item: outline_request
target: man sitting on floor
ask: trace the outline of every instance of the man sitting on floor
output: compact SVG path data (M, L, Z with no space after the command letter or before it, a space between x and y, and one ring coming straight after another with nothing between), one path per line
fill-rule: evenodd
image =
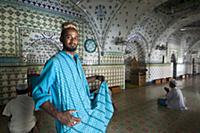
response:
M180 110L187 110L187 107L185 105L185 99L182 93L182 92L178 86L177 88L177 84L175 79L172 79L169 83L169 88L170 86L171 90L170 89L166 87L164 88L167 93L166 96L166 98L162 99L158 99L158 104L162 106L167 106L168 108Z

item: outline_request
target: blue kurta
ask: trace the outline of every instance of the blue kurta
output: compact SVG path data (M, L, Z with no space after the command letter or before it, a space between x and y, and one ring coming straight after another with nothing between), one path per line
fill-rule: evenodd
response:
M57 119L56 124L57 132L60 133L102 133L106 132L106 128L113 114L113 108L112 103L107 84L105 81L101 84L100 88L96 97L92 100L93 95L90 93L88 83L85 76L83 69L77 54L73 57L72 55L68 54L64 51L61 51L50 59L45 65L43 70L33 91L33 98L35 101L35 108L38 110L43 103L47 101L50 101L58 111L77 110L77 112L73 113L73 116L81 119L81 122L72 127L69 127L60 123ZM74 57L76 60L75 62Z

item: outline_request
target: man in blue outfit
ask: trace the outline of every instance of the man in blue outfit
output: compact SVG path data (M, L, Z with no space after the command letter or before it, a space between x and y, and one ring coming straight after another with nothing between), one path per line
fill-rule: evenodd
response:
M107 84L105 81L102 82L98 91L97 95L94 96L89 89L88 83L86 78L80 61L78 55L74 53L78 44L78 31L76 25L72 23L65 23L62 30L60 40L63 44L63 50L59 52L55 55L46 63L36 84L33 90L32 95L35 102L35 106L36 110L42 109L55 118L56 122L56 128L58 133L102 133L106 132L106 128L113 114L113 108L112 103ZM95 77L95 76L90 79L99 79L99 76Z

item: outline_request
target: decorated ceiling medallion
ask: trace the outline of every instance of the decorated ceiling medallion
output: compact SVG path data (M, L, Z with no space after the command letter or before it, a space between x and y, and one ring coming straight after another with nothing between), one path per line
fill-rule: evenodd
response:
M92 53L96 51L97 45L94 39L87 39L84 44L84 47L87 52Z

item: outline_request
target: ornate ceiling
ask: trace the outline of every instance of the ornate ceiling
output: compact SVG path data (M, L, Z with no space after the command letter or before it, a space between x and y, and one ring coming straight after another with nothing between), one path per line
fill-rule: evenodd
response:
M200 0L16 0L18 1L49 10L77 18L84 23L86 22L88 26L84 25L83 29L87 35L83 38L93 38L97 41L100 51L104 51L111 52L120 51L123 53L126 48L122 47L136 41L142 44L145 50L146 56L151 54L152 51L159 45L172 45L168 40L176 40L176 42L185 42L178 44L192 52L193 48L198 49L199 45L199 35L197 31L200 29ZM191 42L187 40L188 37L193 38ZM116 40L121 40L120 42L116 42Z
M146 40L148 46L146 46L149 52L151 51L151 48L160 43L166 43L169 37L176 33L181 32L182 37L192 33L195 37L197 35L191 31L199 29L200 23L200 0L152 0L154 1L146 0L100 0L102 1L94 0L71 0L72 4L73 3L83 11L86 17L86 19L90 24L95 34L97 41L102 49L113 51L119 49L118 46L110 46L115 43L116 38L121 38L128 41L128 39L132 38L136 33L140 33ZM183 32L179 29L184 29L187 30ZM187 45L192 48L192 43Z

